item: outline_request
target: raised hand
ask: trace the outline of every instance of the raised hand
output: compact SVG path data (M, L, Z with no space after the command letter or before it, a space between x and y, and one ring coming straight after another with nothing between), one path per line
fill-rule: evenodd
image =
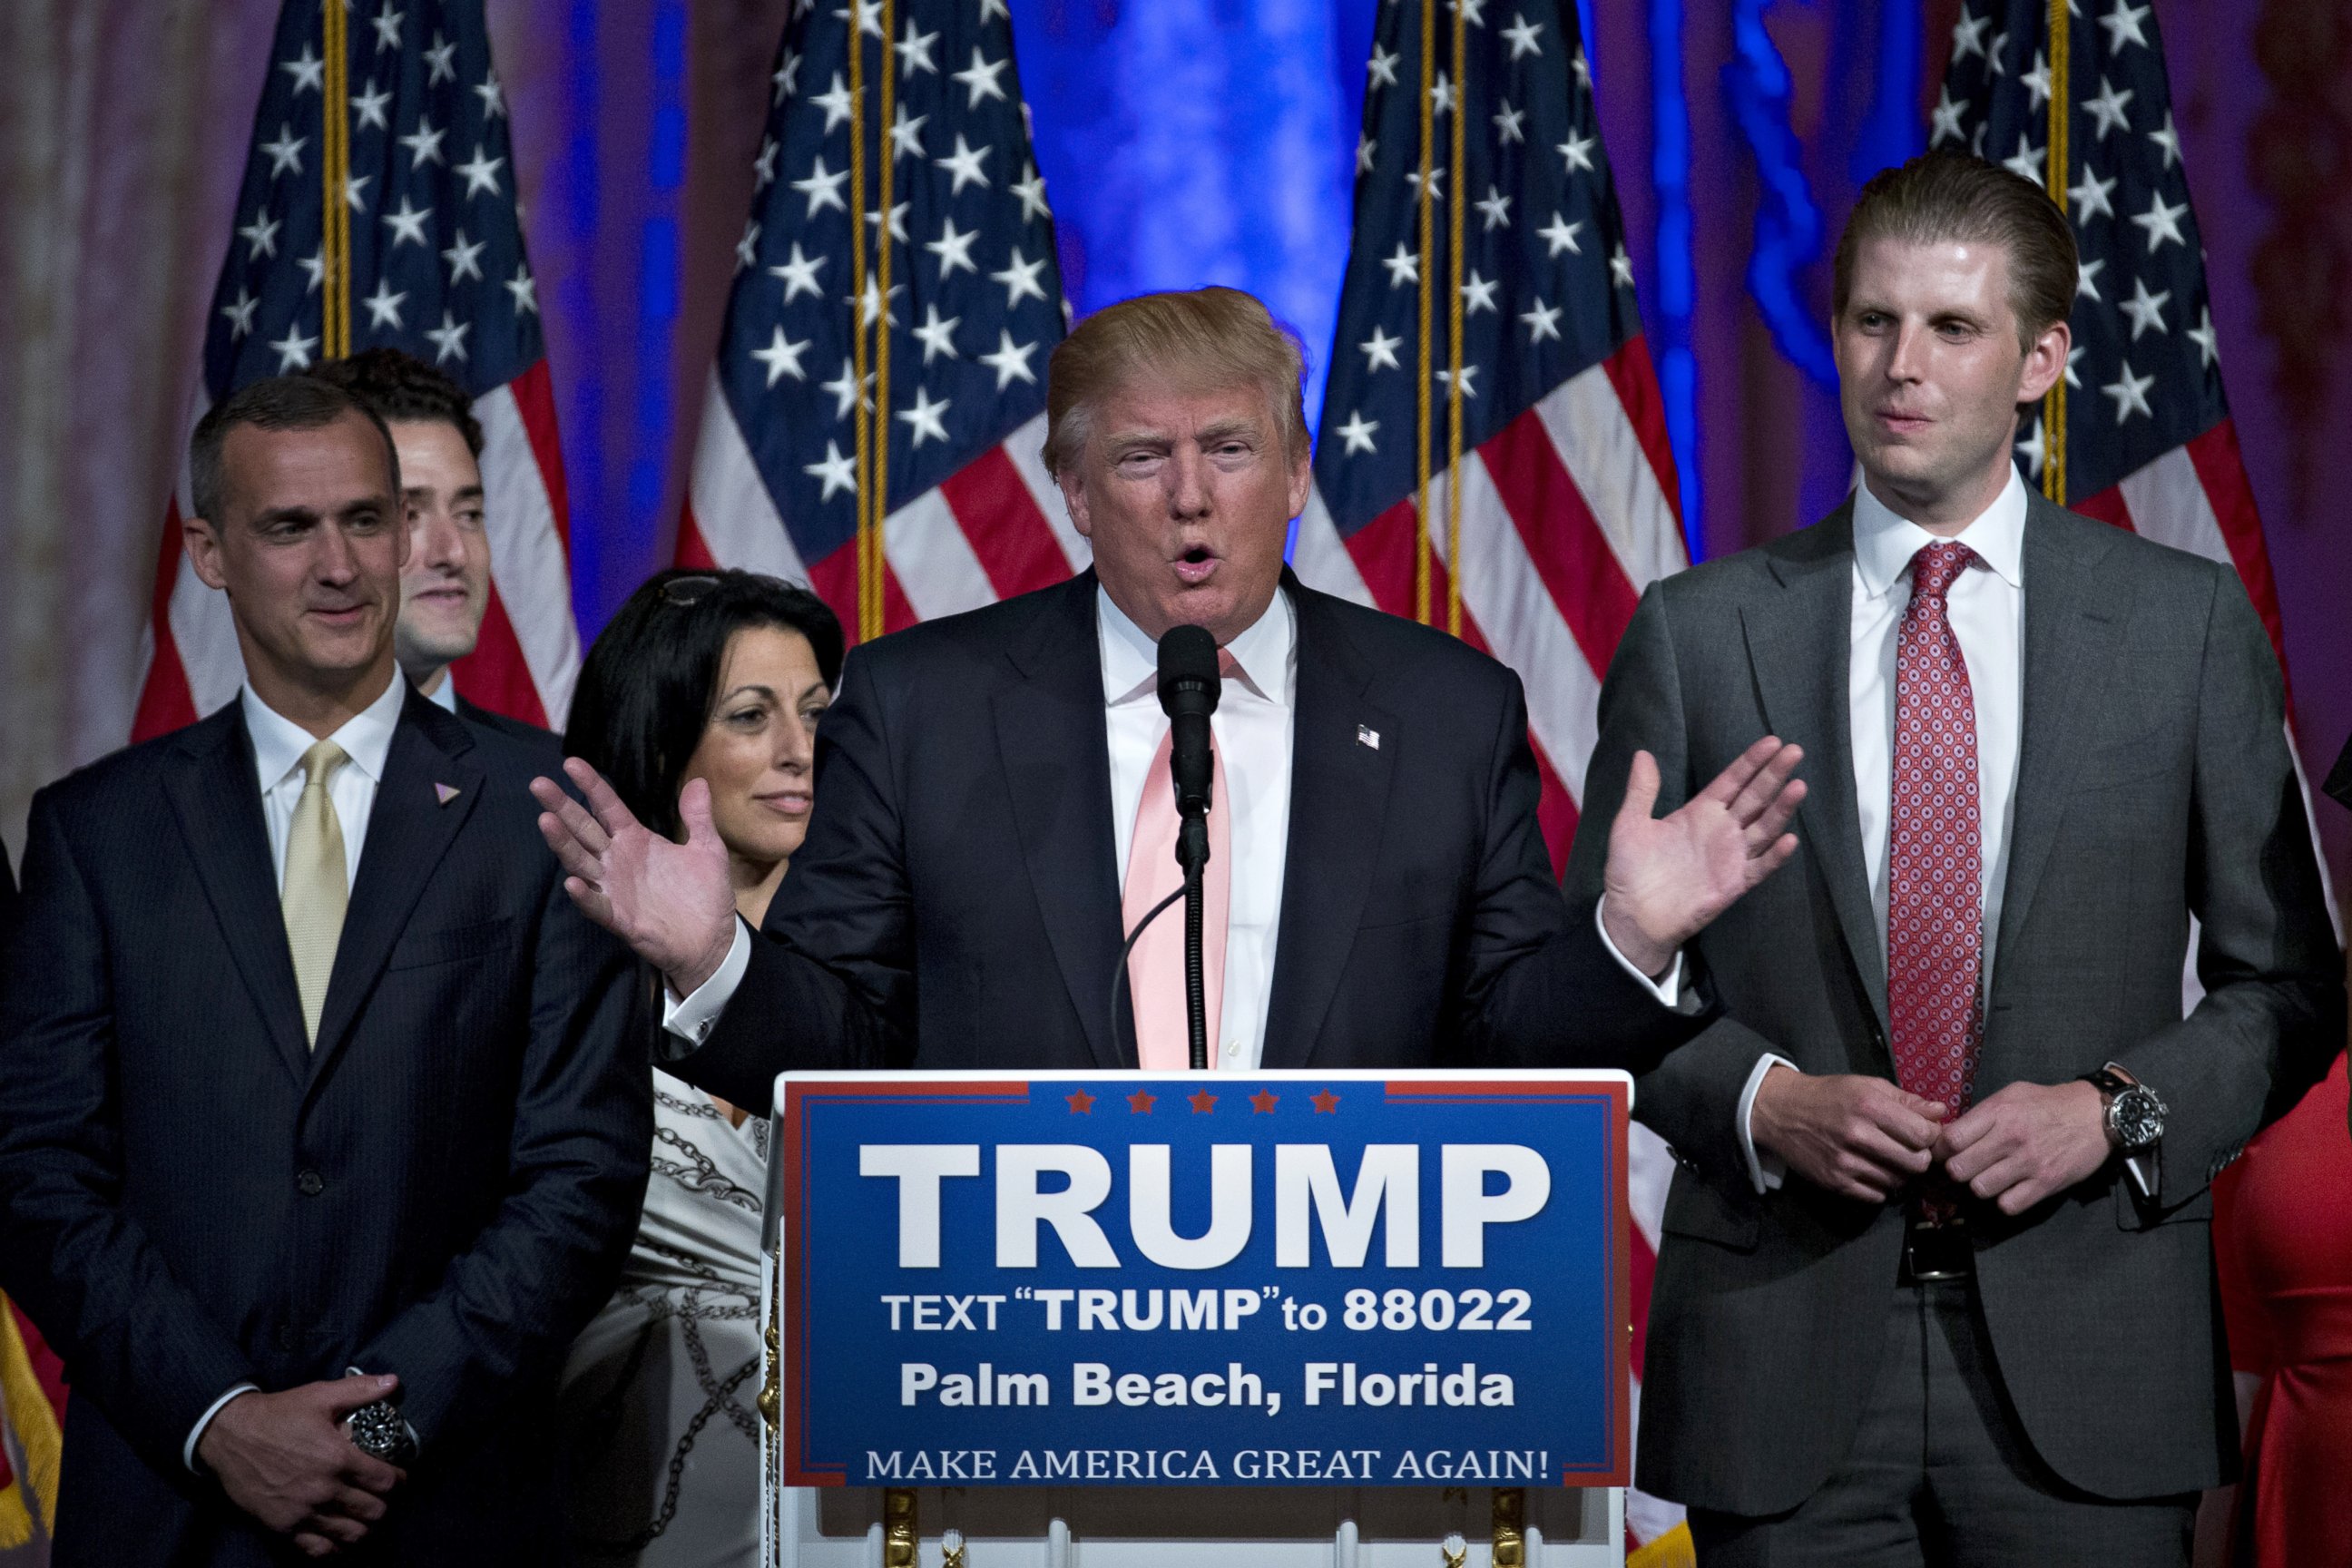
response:
M341 1422L352 1411L388 1395L397 1382L393 1377L354 1374L332 1383L313 1383L278 1394L247 1393L233 1398L214 1415L198 1443L197 1457L219 1481L232 1502L312 1557L324 1557L358 1543L386 1513L385 1497L406 1477L404 1471L365 1454L352 1443Z
M659 969L680 995L691 994L720 966L733 941L736 909L729 871L728 853L712 823L708 784L691 780L680 794L679 806L688 838L681 845L644 827L594 768L580 758L568 758L564 769L587 803L584 807L549 778L535 779L530 788L544 810L537 823L566 873L565 890L592 920L623 938L637 953Z
M1680 947L1788 860L1797 847L1796 836L1785 831L1807 789L1793 774L1803 756L1801 747L1768 736L1759 741L1682 807L1662 818L1652 816L1662 784L1657 763L1645 750L1633 756L1622 806L1612 823L1604 877L1603 919L1612 941L1625 959L1654 977L1665 972Z
M1948 1108L1906 1092L1890 1080L1865 1075L1811 1075L1776 1064L1759 1084L1750 1109L1749 1132L1758 1150L1779 1157L1791 1173L1839 1195L1868 1202L1883 1202L1903 1184L1927 1172Z

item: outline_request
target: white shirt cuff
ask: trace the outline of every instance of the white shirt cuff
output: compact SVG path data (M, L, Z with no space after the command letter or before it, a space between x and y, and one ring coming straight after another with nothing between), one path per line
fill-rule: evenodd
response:
M1684 963L1682 952L1677 952L1663 979L1654 980L1623 956L1611 938L1603 916L1605 895L1596 905L1595 918L1604 949L1617 964L1652 994L1661 1005L1678 1013L1690 1014L1699 1010L1696 993L1685 994L1682 983Z
M250 1383L242 1383L228 1389L204 1412L194 1425L184 1445L183 1454L184 1465L192 1473L199 1473L196 1459L196 1449L203 1435L219 1411L234 1399L244 1394L262 1392L257 1385Z
M1744 1086L1737 1106L1737 1135L1750 1182L1759 1194L1780 1188L1785 1179L1786 1164L1778 1155L1757 1150L1752 1134L1752 1111L1754 1100L1766 1076L1777 1065L1798 1070L1795 1064L1776 1054L1768 1053L1758 1060Z
M748 969L752 938L748 926L738 917L730 949L719 967L691 994L682 999L665 986L664 1029L693 1047L699 1047L741 983Z

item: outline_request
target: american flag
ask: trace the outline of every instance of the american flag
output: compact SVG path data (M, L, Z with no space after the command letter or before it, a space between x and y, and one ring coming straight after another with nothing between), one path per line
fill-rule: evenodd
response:
M2078 0L2063 37L2053 37L2048 0L1969 0L1954 27L1952 55L1930 125L1931 146L1967 148L2033 181L2063 202L2080 249L2080 279L2071 321L2074 344L2063 386L2022 429L2018 452L2032 478L2068 508L2235 567L2284 663L2278 603L2260 521L2223 392L2199 233L2191 206L2152 0Z
M1610 166L1602 147L1574 6L1551 0L1458 0L1459 7L1386 6L1370 60L1357 175L1353 240L1316 453L1316 496L1301 520L1294 563L1306 583L1367 605L1449 626L1513 667L1524 681L1543 785L1542 822L1556 864L1565 862L1596 730L1601 679L1645 585L1687 564L1662 402L1643 335ZM1672 1160L1653 1134L1634 1129L1633 1357L1638 1385L1649 1285ZM1681 1510L1635 1492L1628 1498L1628 1530L1637 1546L1677 1526Z
M855 0L842 6L799 1L787 26L772 78L772 101L678 535L678 563L748 568L807 582L837 610L854 638L973 607L1064 579L1091 561L1042 464L1045 360L1066 327L1048 205L1031 152L1009 17L1002 0Z
M241 385L367 347L394 346L437 365L468 391L486 439L481 459L494 576L478 646L451 670L458 690L478 704L536 724L562 723L580 662L570 594L564 484L534 279L524 255L505 100L492 63L480 0L286 0L277 28L228 247L208 315L202 381L189 422ZM181 552L180 524L191 507L185 467L167 510L150 634L152 647L132 734L139 740L194 721L234 697L245 675L226 600L196 579Z

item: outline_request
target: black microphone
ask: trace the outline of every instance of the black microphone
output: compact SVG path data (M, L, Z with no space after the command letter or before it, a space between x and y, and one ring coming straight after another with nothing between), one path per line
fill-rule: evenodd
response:
M1171 767L1179 815L1189 825L1204 817L1212 804L1213 759L1210 719L1219 702L1221 685L1218 649L1212 635L1202 627L1189 625L1171 627L1158 644L1158 685L1160 702L1171 721ZM1205 856L1205 833L1202 834L1202 848Z

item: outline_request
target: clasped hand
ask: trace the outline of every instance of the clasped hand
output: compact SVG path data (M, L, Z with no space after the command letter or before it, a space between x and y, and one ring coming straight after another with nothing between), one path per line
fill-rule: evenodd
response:
M1759 1086L1751 1109L1750 1132L1757 1147L1783 1160L1790 1172L1838 1195L1883 1203L1904 1184L1940 1165L1953 1180L2012 1216L2095 1175L2110 1157L2102 1096L2095 1086L2080 1080L2056 1085L2011 1083L1954 1119L1947 1106L1907 1092L1891 1081L1866 1075L1809 1075L1776 1065Z
M218 1480L231 1501L273 1531L290 1536L298 1549L316 1559L358 1544L386 1512L386 1497L406 1478L404 1472L360 1450L341 1424L352 1412L389 1395L398 1381L393 1377L354 1374L331 1383L315 1383L274 1394L254 1392L237 1394L215 1414L197 1444L197 1457Z

